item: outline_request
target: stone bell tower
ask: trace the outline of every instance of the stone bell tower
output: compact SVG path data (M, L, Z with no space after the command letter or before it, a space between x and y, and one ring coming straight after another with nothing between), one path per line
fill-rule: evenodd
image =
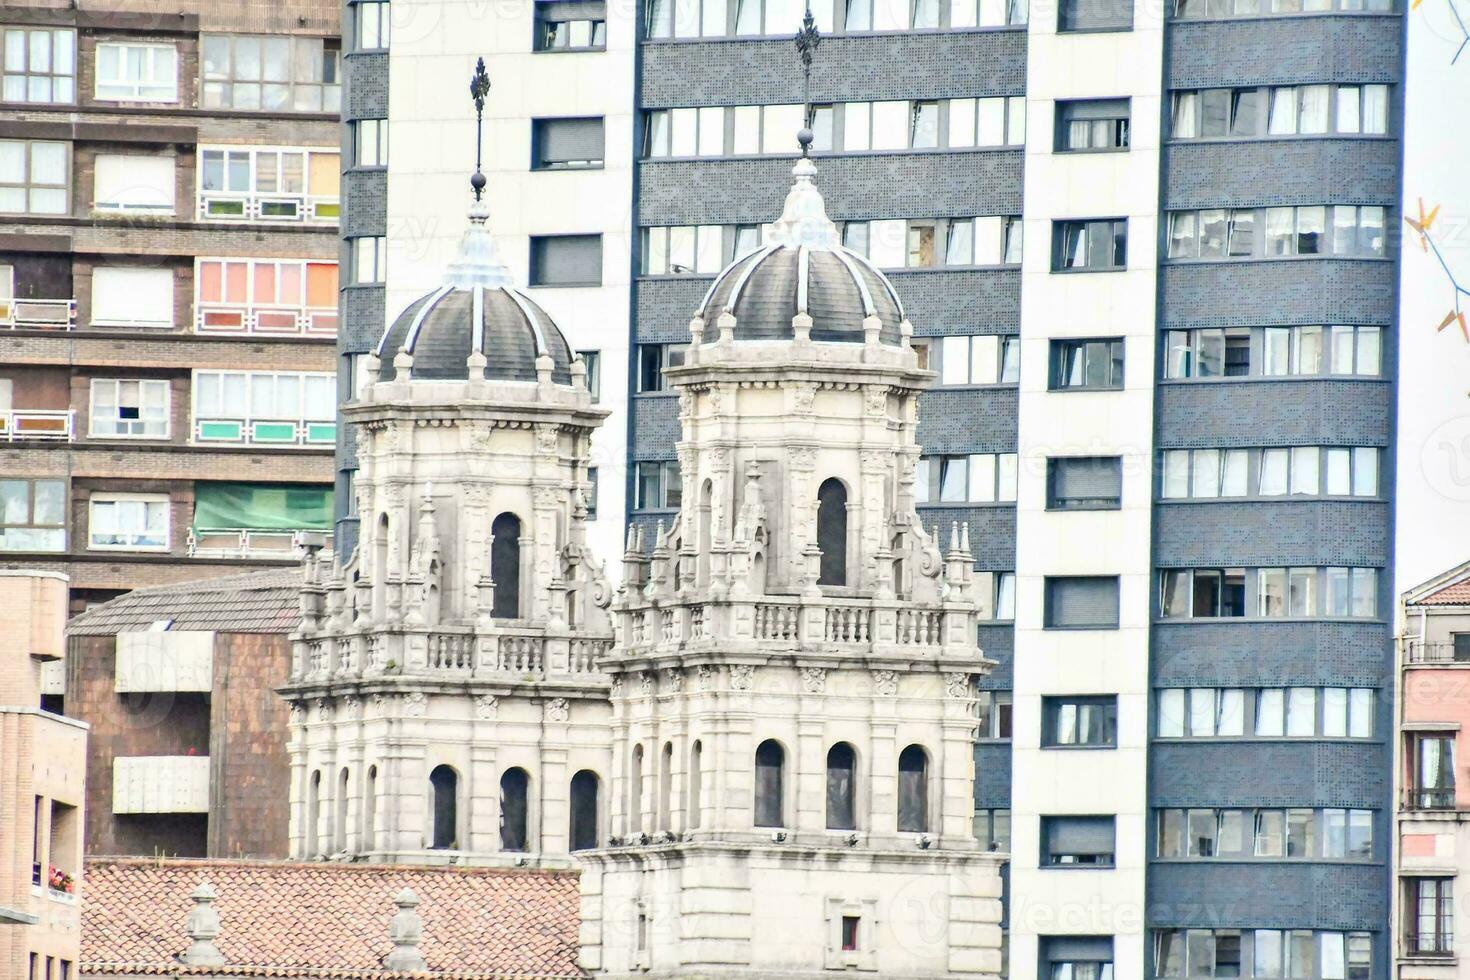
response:
M805 130L793 188L765 243L721 272L690 323L691 342L685 365L667 373L680 395L682 511L649 542L630 535L624 586L614 603L619 641L604 666L612 678L611 847L583 854L583 966L604 975L811 977L845 969L891 977L986 977L1000 972L1000 862L972 836L976 678L993 667L978 648L968 529L947 528L948 549L920 525L914 509L916 405L932 374L919 369L900 301L883 274L842 245L817 188Z
M358 549L339 564L329 556L308 558L290 681L280 692L291 701L291 853L300 860L323 856L403 863L569 864L571 850L598 845L605 835L605 784L610 774L608 679L596 662L611 647L610 585L585 546L590 435L608 413L591 402L583 366L548 315L513 286L486 227L488 211L478 202L485 178L477 171L472 179L476 199L458 256L440 287L412 303L389 326L368 366L370 382L342 414L357 434L359 465L356 493L363 528ZM489 86L481 62L475 81L477 115Z

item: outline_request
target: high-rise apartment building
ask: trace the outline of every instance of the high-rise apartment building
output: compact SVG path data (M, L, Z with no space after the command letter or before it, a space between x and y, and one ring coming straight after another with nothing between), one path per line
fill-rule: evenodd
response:
M1008 924L1013 977L1386 976L1395 940L1389 926L1392 695L1391 582L1397 245L1404 11L1391 0L1070 0L1030 9L1020 0L815 0L812 11L824 34L810 81L816 155L828 208L847 242L890 275L939 385L920 399L920 515L936 526L969 521L984 615L980 645L999 665L981 681L974 831L1011 857ZM597 553L616 555L626 519L652 528L677 512L678 401L662 371L683 361L689 319L725 262L757 246L785 191L805 94L792 40L803 6L790 0L649 0L635 8L586 0L544 0L518 11L417 2L390 19L382 3L351 4L345 61L348 136L343 353L360 356L445 262L459 233L470 138L461 96L478 54L493 77L485 151L493 229L509 266L582 351L599 351L602 402L616 413L600 433ZM351 493L339 493L339 541L353 540ZM350 485L352 448L342 449L338 491ZM386 178L372 166L392 146Z
M68 4L7 4L0 14L0 511L0 560L69 574L74 609L136 587L221 574L248 564L290 561L293 532L330 529L331 450L335 442L335 357L340 156L340 50L338 5L319 0L250 4L81 0Z

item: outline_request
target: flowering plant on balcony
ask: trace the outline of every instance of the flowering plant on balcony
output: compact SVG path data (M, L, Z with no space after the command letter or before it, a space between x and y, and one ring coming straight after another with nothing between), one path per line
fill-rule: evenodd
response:
M48 885L51 890L72 894L75 888L75 881L73 876L53 866L49 866L48 875Z

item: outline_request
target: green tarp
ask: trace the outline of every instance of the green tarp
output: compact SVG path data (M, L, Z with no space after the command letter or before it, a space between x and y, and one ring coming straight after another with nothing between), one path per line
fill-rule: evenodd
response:
M331 488L231 483L198 483L195 489L194 529L199 530L332 530L333 492Z

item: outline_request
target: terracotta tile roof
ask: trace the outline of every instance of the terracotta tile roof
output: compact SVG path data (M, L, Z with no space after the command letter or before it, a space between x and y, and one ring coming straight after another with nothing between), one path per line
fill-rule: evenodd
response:
M1470 579L1451 582L1442 588L1413 600L1413 605L1465 605L1470 604Z
M430 969L447 978L560 978L585 976L576 965L579 923L578 876L573 872L393 867L369 865L253 861L100 859L86 863L82 892L81 972L87 976L155 976L375 978L394 976L381 968L381 960L393 947L388 938L393 896L406 886L419 896L424 935L419 947ZM214 968L184 967L176 957L190 945L184 925L193 904L188 896L203 879L213 885L221 928L216 944L228 965Z
M186 583L179 583L136 590L83 612L68 622L68 632L77 635L110 635L149 627L156 620L173 619L171 629L253 633L290 633L300 621L298 595L302 574L299 567L288 567Z

